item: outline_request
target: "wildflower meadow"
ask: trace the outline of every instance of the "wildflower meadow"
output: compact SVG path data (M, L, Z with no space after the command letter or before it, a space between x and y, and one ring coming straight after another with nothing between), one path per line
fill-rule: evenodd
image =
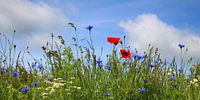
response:
M109 36L103 40L95 40L98 41L106 41L110 46L110 54L97 57L92 38L94 27L90 25L84 29L89 33L88 38L84 39L88 46L86 47L79 44L84 40L78 37L77 28L73 23L68 23L68 27L72 27L74 38L72 36L73 44L67 45L64 38L61 36L57 36L53 34L48 34L52 41L49 41L40 49L44 52L42 60L36 58L30 53L28 46L25 50L17 51L17 45L15 45L14 38L17 33L17 30L13 32L13 37L7 37L4 33L0 33L0 100L200 100L200 63L192 64L191 65L192 59L183 62L183 54L186 50L187 45L181 44L176 44L180 51L180 62L176 62L176 57L172 61L168 61L159 57L163 54L160 54L158 48L153 47L149 44L148 51L142 53L126 44L126 36L117 37L113 36ZM25 61L26 56L31 56L33 61L29 62ZM54 41L55 38L61 40L58 42Z

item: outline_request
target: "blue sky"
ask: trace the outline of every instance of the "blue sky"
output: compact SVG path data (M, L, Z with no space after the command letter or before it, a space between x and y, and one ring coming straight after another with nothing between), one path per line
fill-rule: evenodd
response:
M122 37L126 32L127 38L127 45L130 45L133 51L134 48L138 48L141 53L146 50L149 42L154 46L159 48L161 53L164 58L171 58L175 56L179 57L179 53L177 45L180 43L186 44L186 47L188 47L190 53L185 56L190 57L194 57L198 58L200 55L198 51L200 47L200 16L199 12L200 6L200 0L98 0L100 1L94 0L1 0L0 3L0 23L0 31L5 34L8 34L12 32L12 29L16 29L18 33L16 37L16 41L20 48L25 48L28 44L31 48L30 49L34 56L38 57L41 53L41 45L46 43L45 41L50 39L50 33L58 33L64 36L68 44L72 43L71 39L74 34L72 30L66 26L68 22L73 22L78 28L78 33L80 38L88 37L87 30L84 28L88 25L94 25L93 34L92 34L97 52L99 54L100 47L104 47L104 55L112 50L111 45L106 42L106 38L109 36L115 36Z

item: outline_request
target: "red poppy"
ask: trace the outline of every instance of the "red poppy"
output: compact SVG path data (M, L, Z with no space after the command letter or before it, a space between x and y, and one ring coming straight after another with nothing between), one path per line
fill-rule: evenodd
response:
M119 39L121 38L112 37L108 37L107 40L109 43L117 45L120 41L121 44L123 42Z
M131 56L130 50L127 51L123 49L120 50L122 57L123 58L130 58Z

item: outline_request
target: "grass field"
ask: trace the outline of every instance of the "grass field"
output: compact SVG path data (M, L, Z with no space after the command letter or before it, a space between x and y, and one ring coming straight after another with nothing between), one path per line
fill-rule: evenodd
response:
M24 62L24 55L27 54L31 55L28 49L23 51L17 52L15 43L13 42L13 38L9 39L4 34L0 34L1 43L0 56L0 100L73 100L200 100L200 64L198 63L191 65L191 60L185 62L182 60L179 68L175 59L169 63L161 58L158 50L149 45L149 50L145 53L141 54L136 51L134 52L129 52L134 48L126 47L123 40L127 38L122 39L115 37L108 37L107 41L113 48L109 49L113 52L107 55L105 60L100 57L97 57L93 45L91 35L92 26L88 26L87 29L90 35L87 40L89 47L84 47L79 44L80 40L76 31L76 27L71 23L69 23L70 27L74 28L75 33L73 38L74 44L71 46L67 46L62 36L51 36L52 40L47 43L47 44L40 49L44 51L44 56L43 61L33 58L34 62ZM185 51L185 45L181 44L177 44L177 48L180 48L180 54ZM61 43L55 43L54 38L58 38ZM26 68L30 69L28 72ZM76 48L73 51L72 48Z

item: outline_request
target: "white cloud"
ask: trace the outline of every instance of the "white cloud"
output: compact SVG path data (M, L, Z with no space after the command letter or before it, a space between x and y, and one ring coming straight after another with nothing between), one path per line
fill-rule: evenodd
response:
M163 58L173 58L174 56L179 57L180 57L180 49L178 48L178 44L181 43L186 45L186 46L189 50L187 53L187 57L200 57L199 49L200 47L200 37L191 31L189 31L185 29L179 29L171 25L169 25L158 18L156 15L152 14L144 14L137 16L137 18L133 20L120 21L119 26L123 28L127 34L129 38L129 45L134 48L138 48L140 50L147 50L148 46L149 43L155 47L158 48Z
M39 32L53 31L58 31L60 28L68 19L64 17L64 16L58 9L54 8L51 7L43 3L44 4L35 4L28 1L22 0L1 0L0 3L0 24L1 30L6 31L10 30L17 29L18 33L19 34L24 33Z
M41 47L41 45L46 43L46 42L50 36L49 34L52 33L61 33L66 27L67 23L69 20L64 15L62 11L57 8L56 8L44 3L34 3L30 1L26 0L0 0L0 32L7 34L12 32L15 28L16 29L18 38L22 39L25 41L23 45L25 46L29 44L36 48ZM19 37L24 37L22 38Z

